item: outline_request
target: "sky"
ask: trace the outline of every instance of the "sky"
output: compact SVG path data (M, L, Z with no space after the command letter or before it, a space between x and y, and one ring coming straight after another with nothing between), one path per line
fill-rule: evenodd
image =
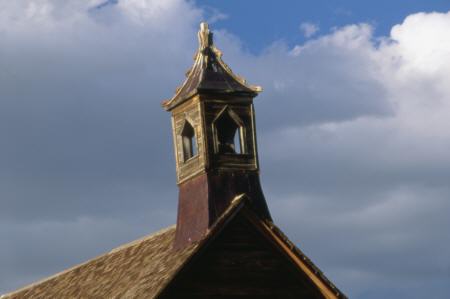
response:
M50 275L174 223L176 218L177 194L170 116L159 104L170 97L183 80L197 47L196 32L201 21L208 20L224 60L236 73L265 89L255 100L257 130L262 184L274 220L348 297L360 299L385 298L420 298L445 299L450 297L450 129L450 1L273 1L93 0L26 0L14 1L0 0L0 251L0 293L7 292Z

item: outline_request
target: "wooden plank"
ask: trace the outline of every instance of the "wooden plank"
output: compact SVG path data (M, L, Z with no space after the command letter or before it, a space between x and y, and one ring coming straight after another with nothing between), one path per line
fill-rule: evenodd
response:
M319 291L306 276L302 276L284 256L268 241L260 234L252 224L241 215L237 215L207 249L202 255L168 290L164 298L227 298L227 295L231 298L293 298L324 299Z

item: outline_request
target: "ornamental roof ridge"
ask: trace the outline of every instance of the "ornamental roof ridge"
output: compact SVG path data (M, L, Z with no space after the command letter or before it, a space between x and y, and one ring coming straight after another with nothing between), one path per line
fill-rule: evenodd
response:
M202 22L198 33L199 47L194 57L194 65L187 71L186 76L187 77L182 85L176 89L175 95L169 100L163 102L162 105L166 110L170 110L199 92L227 94L247 94L255 96L263 89L259 86L249 85L245 79L233 73L231 69L222 59L222 52L214 46L213 38L213 34L209 29L207 22Z

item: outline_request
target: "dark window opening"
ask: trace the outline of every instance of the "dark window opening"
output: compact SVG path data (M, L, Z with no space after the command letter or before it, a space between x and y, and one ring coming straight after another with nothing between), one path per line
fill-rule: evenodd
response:
M243 152L242 147L242 134L240 126L234 121L228 113L224 113L216 123L217 136L218 146L218 152L222 154L225 153L240 154Z
M183 129L181 134L182 138L183 154L184 161L185 161L193 157L198 154L197 143L194 128L191 126L189 122L186 122Z

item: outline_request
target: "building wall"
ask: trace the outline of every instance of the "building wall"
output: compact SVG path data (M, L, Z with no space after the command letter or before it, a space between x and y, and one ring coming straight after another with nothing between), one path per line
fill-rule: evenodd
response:
M168 287L161 297L165 299L172 298L261 298L306 298L310 299L323 298L313 283L300 271L280 252L251 224L241 215L237 215L224 229L214 241L184 270Z

